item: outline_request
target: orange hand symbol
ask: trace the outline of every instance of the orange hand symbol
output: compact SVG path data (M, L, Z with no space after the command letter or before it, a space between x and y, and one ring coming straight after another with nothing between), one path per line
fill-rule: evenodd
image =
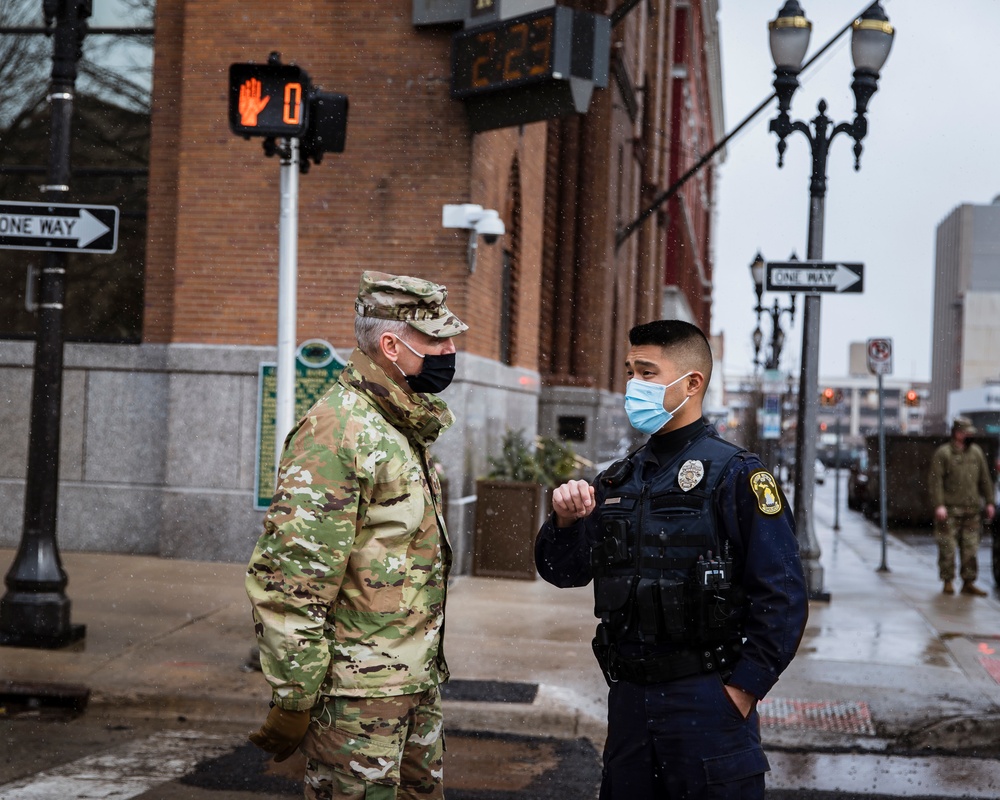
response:
M251 78L243 83L240 88L240 92L238 109L241 117L241 124L248 127L256 127L259 113L264 109L269 101L269 96L261 97L262 86L259 80Z

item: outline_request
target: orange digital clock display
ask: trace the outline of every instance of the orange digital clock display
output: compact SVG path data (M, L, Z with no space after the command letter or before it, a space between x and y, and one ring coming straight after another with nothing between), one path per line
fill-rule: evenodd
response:
M553 75L555 7L543 11L464 31L454 37L453 52L452 95L459 98L480 93L515 87L558 76Z

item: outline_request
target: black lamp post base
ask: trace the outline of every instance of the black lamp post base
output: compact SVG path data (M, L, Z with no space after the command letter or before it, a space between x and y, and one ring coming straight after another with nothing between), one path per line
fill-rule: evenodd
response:
M0 646L25 647L57 649L83 639L86 629L85 625L70 623L70 600L59 591L42 592L36 591L12 590L0 600Z
M0 631L0 646L7 647L13 647L47 649L59 649L84 639L86 632L86 624L71 624L67 629L55 634L41 634L34 632L12 631L14 632Z

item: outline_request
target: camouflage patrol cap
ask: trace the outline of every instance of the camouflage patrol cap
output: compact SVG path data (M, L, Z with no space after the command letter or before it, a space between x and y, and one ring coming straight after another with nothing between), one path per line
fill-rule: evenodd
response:
M961 431L969 435L973 435L977 433L977 431L970 418L963 416L958 416L953 420L952 427L952 432Z
M458 335L469 328L446 307L447 290L444 286L414 277L398 276L376 271L366 271L362 274L359 292L355 305L356 313L361 316L404 321L418 330L433 337L446 338Z

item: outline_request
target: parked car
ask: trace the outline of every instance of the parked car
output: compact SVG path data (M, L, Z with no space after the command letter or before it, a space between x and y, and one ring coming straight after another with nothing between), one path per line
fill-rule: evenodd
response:
M827 472L827 468L821 459L817 458L815 461L815 465L814 469L815 473L815 482L821 485L825 483Z
M852 461L849 467L847 490L847 506L851 510L864 512L871 501L869 494L869 481L867 473L867 451L862 451L857 458Z

